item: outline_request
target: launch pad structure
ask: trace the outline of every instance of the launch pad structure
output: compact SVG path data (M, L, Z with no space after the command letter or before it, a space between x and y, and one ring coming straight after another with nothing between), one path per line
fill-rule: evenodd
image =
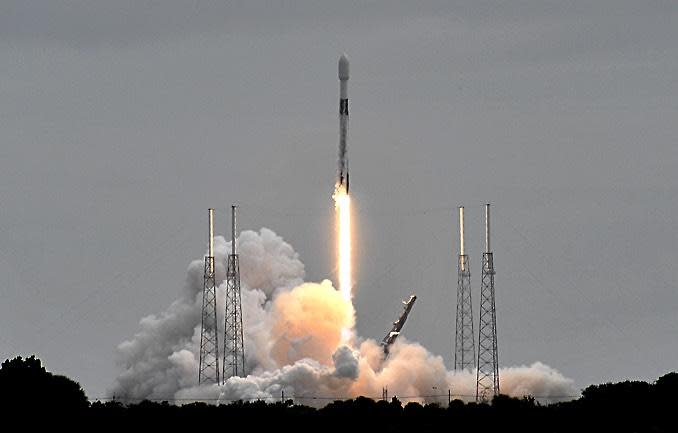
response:
M198 384L222 384L231 376L243 376L245 372L245 360L240 283L239 258L236 249L236 205L231 206L232 215L231 234L231 252L228 256L227 261L224 326L223 354L222 369L219 364L219 349L217 319L217 296L215 270L214 241L214 209L210 208L208 212L209 235L208 244L208 253L205 259L203 285L203 298L202 305Z
M475 350L472 305L472 293L470 281L470 271L468 257L465 253L464 244L464 207L459 207L459 244L457 298L454 355L454 367L455 371L461 371L466 369L473 370L476 361Z
M499 380L496 313L494 278L495 274L493 256L490 241L490 204L485 204L485 250L483 254L481 283L479 328L476 396L476 401L487 401L500 393Z
M200 346L198 384L220 384L219 367L219 351L217 321L217 297L215 279L214 236L214 209L208 209L209 239L208 255L205 257L203 285L203 291Z
M244 376L245 372L245 359L242 314L239 263L239 257L236 251L236 205L231 205L231 232L232 236L231 241L231 252L228 256L226 279L224 342L223 366L222 379L224 384L229 377L236 376Z
M389 332L383 339L381 343L384 352L384 356L387 357L389 354L390 347L395 341L400 334L401 331L417 298L416 295L411 295L409 299L405 301L402 301L403 306L403 312L399 318L394 322L392 328Z
M454 359L454 371L476 370L476 402L487 402L500 393L497 336L497 328L494 279L495 273L493 255L490 242L490 204L485 204L485 247L482 257L477 353L474 338L474 328L472 308L472 293L470 281L470 270L467 256L465 252L464 233L464 207L459 207L459 242L458 273Z

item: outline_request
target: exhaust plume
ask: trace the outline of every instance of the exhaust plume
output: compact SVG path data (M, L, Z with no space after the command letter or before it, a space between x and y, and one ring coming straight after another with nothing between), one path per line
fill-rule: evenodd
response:
M388 387L389 395L412 397L421 401L435 401L433 388L443 394L452 389L452 396L468 400L475 392L475 372L466 370L459 372L448 371L441 357L402 336L391 346L389 357L385 359L382 348L376 340L358 337L355 332L355 311L350 297L335 289L328 279L319 283L304 282L304 266L294 249L273 231L263 228L259 232L243 231L237 240L241 269L242 302L247 377L230 377L224 385L197 385L203 260L190 263L183 292L166 310L141 319L138 333L117 347L120 372L108 394L120 400L157 399L187 401L191 399L226 403L235 399L280 399L281 392L303 404L324 404L330 401L322 398L346 398L358 396L380 397L382 388ZM553 397L576 394L572 381L550 367L538 362L528 366L509 367L501 370L502 392L514 396L531 395ZM231 243L217 235L214 250L219 305L217 311L223 314L226 262ZM351 330L351 338L345 339L345 329ZM307 401L306 397L322 397Z

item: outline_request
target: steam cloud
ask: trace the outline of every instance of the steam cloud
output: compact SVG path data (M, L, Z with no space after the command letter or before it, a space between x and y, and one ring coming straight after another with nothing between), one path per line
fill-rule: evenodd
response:
M304 266L294 249L273 231L263 228L259 232L243 231L237 241L240 260L243 318L247 377L232 377L223 385L197 386L197 378L203 279L203 260L190 263L185 287L180 297L161 313L142 318L138 334L118 346L118 363L122 370L108 393L119 400L155 399L210 400L227 402L236 399L278 399L283 391L289 398L380 396L383 387L388 386L389 395L424 396L451 389L454 397L475 395L475 372L453 372L446 370L442 357L432 354L419 344L402 337L392 346L389 357L384 361L381 346L374 340L352 336L347 343L341 330L354 328L355 312L352 303L341 296L328 279L319 283L304 282ZM572 381L549 366L537 362L529 366L503 368L500 372L502 393L516 396L535 395L548 398L576 394ZM218 235L215 239L215 256L219 311L223 315L226 263L231 244ZM218 322L223 328L223 317L218 317ZM313 401L299 400L307 405Z

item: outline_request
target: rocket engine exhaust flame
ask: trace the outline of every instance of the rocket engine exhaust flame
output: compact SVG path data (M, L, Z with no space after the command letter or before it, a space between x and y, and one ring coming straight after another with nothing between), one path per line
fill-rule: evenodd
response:
M339 289L344 299L350 300L352 295L351 291L352 287L351 256L351 215L350 196L346 190L342 185L336 184L335 191L333 196L335 203L335 207L337 211L337 217L338 225L337 229L338 249Z

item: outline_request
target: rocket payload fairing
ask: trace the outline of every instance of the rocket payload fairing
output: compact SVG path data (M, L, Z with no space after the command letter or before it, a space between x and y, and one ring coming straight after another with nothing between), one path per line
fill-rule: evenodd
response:
M347 194L349 190L349 176L347 152L347 142L349 111L349 103L348 99L347 88L349 77L349 61L345 54L340 57L338 64L338 77L340 81L340 94L339 113L340 129L339 150L338 183L339 187L344 186Z

